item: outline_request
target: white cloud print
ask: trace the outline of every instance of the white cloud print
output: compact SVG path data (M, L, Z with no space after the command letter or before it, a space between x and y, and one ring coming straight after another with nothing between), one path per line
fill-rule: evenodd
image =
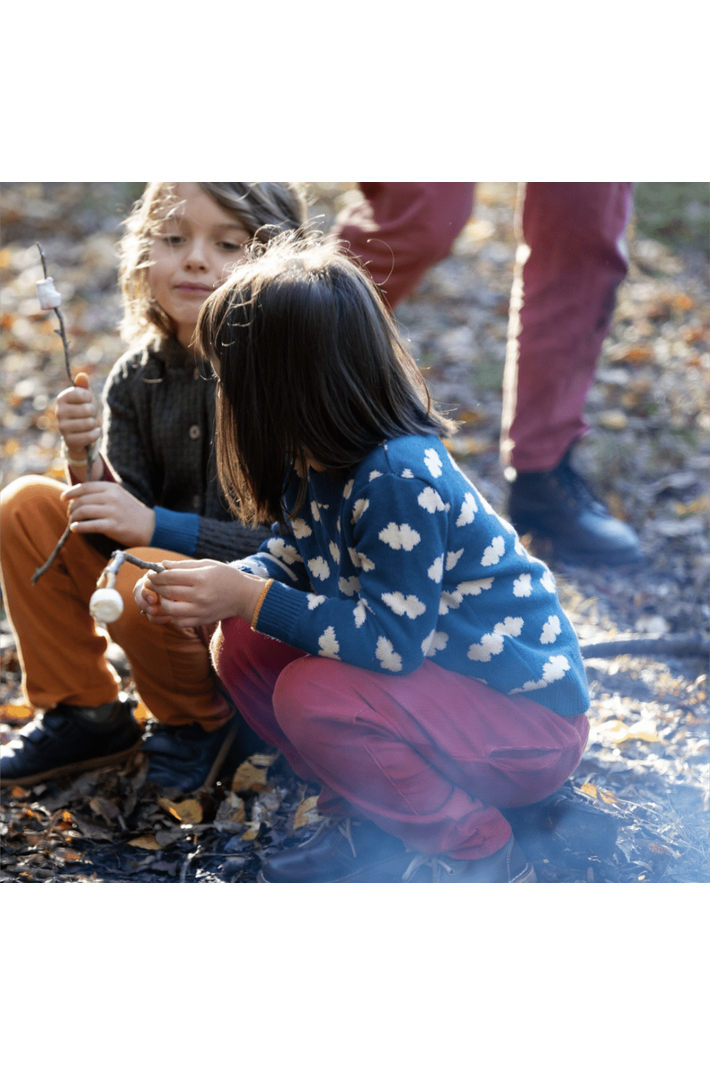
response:
M402 660L400 655L394 651L393 646L390 640L380 635L377 641L375 654L382 667L392 672L400 672L402 669Z
M554 643L561 632L561 623L558 615L550 615L543 628L540 640L541 644L549 644Z
M405 596L402 592L397 591L392 593L383 593L382 599L393 611L396 615L401 616L406 615L409 619L414 619L426 611L426 607L415 595L409 595Z
M518 637L524 625L522 618L515 618L508 616L504 621L496 624L492 633L484 634L479 643L470 645L468 652L468 658L474 661L487 662L494 656L500 654L503 649L505 635Z
M319 638L319 647L321 656L337 659L340 648L333 626L329 626Z
M481 565L486 566L491 566L496 564L503 555L505 550L504 539L502 536L498 536L493 539L491 543L486 549L481 560Z
M461 527L473 523L475 514L478 509L476 501L474 497L471 493L466 493L464 499L459 516L456 522L456 527Z
M285 563L290 564L301 560L298 550L292 545L286 544L283 538L270 538L267 542L267 546L270 553L278 559L282 559Z
M431 487L427 486L419 495L417 499L418 504L425 510L432 514L438 511L445 511L445 506L439 494Z
M437 478L442 474L442 463L439 454L433 449L426 449L424 461L432 477Z
M327 579L330 575L330 569L328 563L321 555L308 561L308 568L316 579L323 580Z
M563 654L550 657L544 666L542 679L538 681L530 681L521 687L511 690L511 694L529 692L545 688L554 681L562 679L567 671L572 669L567 659Z
M312 532L311 528L302 518L297 518L293 520L292 525L293 532L296 538L299 539L310 536Z
M532 580L530 574L523 574L513 582L513 594L517 597L529 597L532 593Z
M399 525L391 521L384 529L379 532L379 539L395 550L411 551L421 540L420 534L406 523Z

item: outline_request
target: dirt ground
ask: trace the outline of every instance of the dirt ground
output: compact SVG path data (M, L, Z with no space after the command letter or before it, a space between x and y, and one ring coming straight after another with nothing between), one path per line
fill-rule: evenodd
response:
M530 542L529 548L551 561L563 602L583 644L592 695L590 743L570 785L550 803L519 817L516 829L542 882L702 882L708 880L710 711L708 699L710 457L709 368L708 186L701 183L639 184L630 241L631 261L586 409L592 430L576 450L575 460L613 512L638 530L647 564L638 568L568 567L549 559L549 544ZM147 784L141 755L120 770L101 771L28 789L2 789L0 881L204 882L253 881L262 856L301 839L316 822L314 786L296 780L279 757L259 752L207 792L187 799L161 794ZM0 440L3 486L28 471L63 478L52 400L67 384L55 317L39 310L34 284L42 275L36 241L40 241L63 302L75 372L86 369L97 392L123 347L116 329L119 313L114 249L120 220L143 186L139 183L4 184L2 188L2 366ZM480 184L474 215L448 258L433 268L396 316L434 394L463 424L451 451L495 507L506 513L506 485L497 455L509 297L514 261L514 183ZM0 620L0 739L6 741L32 714L23 704L14 638L4 612ZM311 184L312 211L327 227L338 209L357 192L352 183ZM132 688L122 651L113 644L108 650L128 692Z

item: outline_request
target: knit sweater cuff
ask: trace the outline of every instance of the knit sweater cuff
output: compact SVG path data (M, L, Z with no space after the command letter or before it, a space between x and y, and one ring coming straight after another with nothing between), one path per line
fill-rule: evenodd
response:
M303 609L305 593L276 581L272 582L260 606L255 630L260 633L271 636L294 646L291 635L295 631Z
M155 529L149 546L174 551L178 553L194 557L200 532L200 515L192 513L177 512L160 507L155 507Z

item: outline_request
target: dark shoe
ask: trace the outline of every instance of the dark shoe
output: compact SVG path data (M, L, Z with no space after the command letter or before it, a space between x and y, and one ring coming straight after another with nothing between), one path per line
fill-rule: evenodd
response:
M619 565L636 564L643 561L637 535L628 525L612 516L604 505L594 496L583 478L571 468L569 450L558 466L551 471L531 473L517 472L510 489L508 508L511 522L520 536L529 532L551 540L555 555L562 561L577 564L596 564Z
M240 724L233 718L217 730L210 733L206 732L198 722L185 726L170 726L160 723L152 724L143 742L142 750L149 758L148 779L165 788L174 788L185 794L212 787L221 769L237 744Z
M0 782L3 787L12 785L29 786L66 774L78 773L122 762L140 747L142 731L132 715L132 704L123 694L113 704L100 708L82 708L60 704L51 710L38 715L9 742L0 748Z
M401 841L368 822L348 819L327 819L304 844L288 849L264 862L256 881L263 883L380 883L393 881L406 866L408 855Z
M537 881L534 868L526 859L512 835L507 844L490 856L476 860L456 860L443 855L435 856L420 855L414 858L407 867L401 877L401 881L414 883L435 882L464 883L531 883Z

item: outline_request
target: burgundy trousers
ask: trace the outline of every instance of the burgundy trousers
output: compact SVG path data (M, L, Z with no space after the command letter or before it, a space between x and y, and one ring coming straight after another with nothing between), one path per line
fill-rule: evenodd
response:
M586 715L566 719L522 696L508 697L471 678L448 671L428 660L412 674L400 677L379 674L330 659L311 656L255 632L242 619L226 619L216 629L211 646L215 669L246 720L262 738L282 751L298 776L322 783L319 807L324 815L362 815L401 840L411 850L463 859L482 858L500 849L509 839L512 830L498 808L525 805L542 799L561 786L580 761L589 731Z
M524 473L552 469L588 428L583 411L601 347L610 325L617 288L628 268L623 242L633 203L633 183L520 183L516 213L518 248L512 289L503 394L501 457L503 463ZM476 183L360 183L365 199L337 219L335 233L368 268L393 308L415 287L427 269L450 252L453 242L471 215Z

